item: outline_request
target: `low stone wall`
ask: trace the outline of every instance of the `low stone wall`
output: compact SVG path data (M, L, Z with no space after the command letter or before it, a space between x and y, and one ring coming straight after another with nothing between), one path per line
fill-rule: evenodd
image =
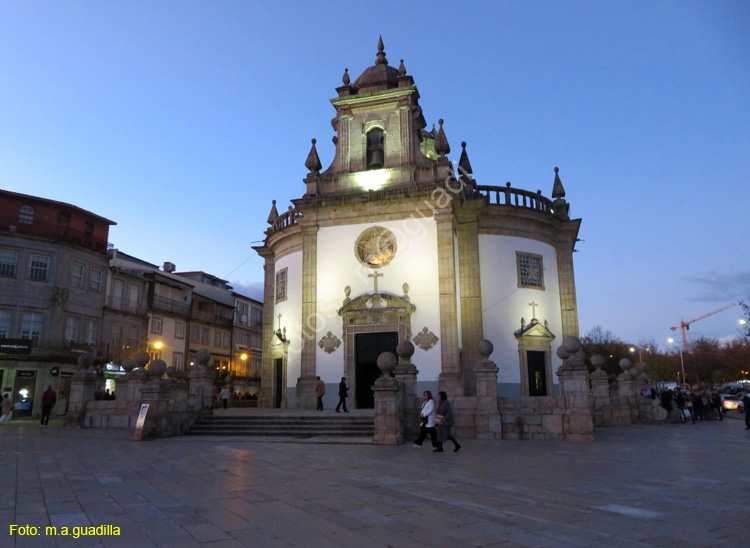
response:
M639 424L651 424L661 422L656 418L658 414L655 409L659 406L659 402L643 396L629 397L613 395L608 397L594 397L593 402L593 409L594 425L599 426L609 426Z
M85 413L82 426L86 428L134 428L137 420L140 406L138 403L132 405L128 401L125 406L117 400L93 400L86 402Z

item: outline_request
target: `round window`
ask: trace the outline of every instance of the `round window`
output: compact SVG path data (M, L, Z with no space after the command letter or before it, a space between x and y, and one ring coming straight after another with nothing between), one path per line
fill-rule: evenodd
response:
M396 239L392 232L385 228L376 226L367 229L357 238L355 246L355 254L358 260L367 267L374 268L378 268L387 264L392 260L395 255L397 247Z

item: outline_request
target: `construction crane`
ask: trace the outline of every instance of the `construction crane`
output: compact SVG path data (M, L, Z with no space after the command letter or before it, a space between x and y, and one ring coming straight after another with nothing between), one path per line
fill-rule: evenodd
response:
M706 318L732 307L738 303L730 303L718 309L698 317L694 319L686 322L682 321L679 325L669 328L672 330L681 329L683 350L687 350L687 344L686 331L689 330L690 324L695 322Z

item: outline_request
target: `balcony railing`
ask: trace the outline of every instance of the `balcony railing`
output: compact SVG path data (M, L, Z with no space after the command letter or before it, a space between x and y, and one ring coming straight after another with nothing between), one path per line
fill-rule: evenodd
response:
M190 304L163 297L154 294L152 304L152 309L155 311L159 311L178 315L184 317L188 317L190 314Z
M233 321L231 318L227 318L220 316L216 315L214 319L216 325L220 327L224 327L229 328L233 327Z
M525 190L512 188L508 182L505 187L482 185L476 185L476 193L481 196L487 196L491 205L496 205L527 208L536 210L551 214L552 212L552 201L539 193L535 193Z
M301 212L295 209L291 209L290 205L290 209L277 217L274 221L272 225L267 231L269 234L283 229L289 226L295 225L302 216Z
M15 233L28 236L46 238L57 241L69 243L105 254L107 251L107 243L106 239L96 238L91 234L83 231L71 229L67 226L41 222L36 220L31 224L20 223L17 216L0 215L0 231Z
M120 297L115 297L111 295L108 295L105 300L105 306L113 310L128 312L139 315L145 315L147 308L145 302L127 300Z

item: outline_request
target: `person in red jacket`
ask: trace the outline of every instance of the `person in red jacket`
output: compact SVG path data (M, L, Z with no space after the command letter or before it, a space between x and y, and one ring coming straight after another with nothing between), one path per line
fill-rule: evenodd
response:
M42 398L42 405L41 426L46 428L47 427L52 408L53 408L56 402L56 394L51 385L48 385L48 389L44 391Z

